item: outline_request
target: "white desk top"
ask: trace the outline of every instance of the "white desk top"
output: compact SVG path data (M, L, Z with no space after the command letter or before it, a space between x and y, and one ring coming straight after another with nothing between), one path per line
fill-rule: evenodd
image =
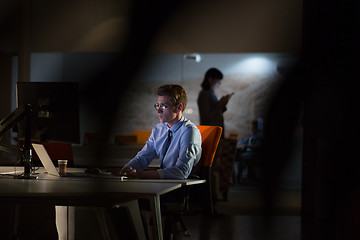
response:
M81 206L85 205L96 206L112 205L126 202L142 198L148 198L153 209L154 229L153 233L155 239L162 239L162 232L160 208L160 195L167 193L181 187L183 185L195 184L195 182L203 180L161 180L150 179L152 180L131 179L123 181L115 179L91 179L87 178L55 177L48 176L48 178L36 179L15 179L8 175L3 175L0 180L0 202L23 203L42 203L67 206ZM23 172L23 167L0 167L0 173L14 174L15 169L19 175ZM39 168L38 172L44 172L43 168Z
M56 177L43 173L45 168L40 168L35 172L39 173L39 178L35 180L23 179L25 180L15 179L9 176L0 176L0 197L2 193L1 189L3 189L4 193L9 192L19 192L26 191L24 192L43 193L47 192L50 193L72 193L74 194L86 192L110 192L117 193L122 192L131 193L154 194L158 194L160 195L166 193L163 187L168 188L172 186L178 187L178 184L185 185L189 185L205 183L207 180L197 179L176 180L170 179L127 179L121 180L120 177L110 176L109 174L109 178L96 178L96 174L94 178L76 177ZM12 174L16 173L19 174L23 172L23 167L0 167L0 174ZM68 172L83 172L84 168L69 168ZM18 185L11 188L6 189L6 184L10 184L14 182L16 180ZM52 180L50 181L43 181L44 180ZM101 190L96 188L101 187ZM169 189L170 191L175 189Z
M71 194L72 196L76 195L91 194L101 194L105 193L118 194L126 193L126 194L149 195L161 195L182 186L180 183L166 183L142 182L140 185L139 182L119 181L101 181L89 179L83 179L80 181L64 181L61 177L57 180L53 180L21 179L1 179L0 184L0 196L14 195L26 193L27 196L35 194L52 195L62 195Z
M179 183L183 185L190 185L201 184L206 182L206 180L202 179L187 179L183 180L169 179L124 179L121 181L128 182L135 182L148 183L146 182L155 183Z
M112 201L118 201L134 199L152 196L158 196L166 193L181 187L182 183L158 182L145 182L140 183L135 181L105 180L83 178L59 177L54 177L47 179L14 179L7 176L0 179L0 201L12 200L13 201L24 201L35 202L39 200L55 202L60 205L77 205L80 203L86 204L91 202ZM0 173L11 172L8 170L14 170L14 167L0 167ZM20 167L17 171L22 172Z

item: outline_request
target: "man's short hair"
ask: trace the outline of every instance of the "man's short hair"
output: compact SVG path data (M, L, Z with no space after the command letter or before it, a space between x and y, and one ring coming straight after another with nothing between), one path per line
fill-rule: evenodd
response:
M186 107L187 103L187 94L185 90L182 86L174 84L168 84L160 86L157 90L157 95L160 96L169 96L172 103L176 106L180 104L180 102L183 106L182 111L184 111Z

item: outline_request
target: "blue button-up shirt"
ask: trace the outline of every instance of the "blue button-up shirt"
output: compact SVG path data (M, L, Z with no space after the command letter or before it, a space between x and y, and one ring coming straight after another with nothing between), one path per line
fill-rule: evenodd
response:
M152 160L157 156L162 159L162 169L158 169L161 178L168 179L186 179L190 174L193 167L197 164L200 159L202 150L201 147L201 135L195 124L188 120L182 117L178 123L171 128L170 129L166 123L159 123L153 128L150 136L144 147L137 154L133 159L126 164L126 166L130 166L138 171L145 170ZM168 130L172 130L172 136L170 145L166 153L165 159L164 157L164 146L168 136Z

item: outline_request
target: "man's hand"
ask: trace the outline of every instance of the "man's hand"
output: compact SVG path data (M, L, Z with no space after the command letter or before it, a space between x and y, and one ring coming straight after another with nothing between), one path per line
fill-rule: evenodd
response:
M126 176L132 178L137 178L138 176L136 169L134 169L131 167L125 167L121 168L112 168L107 170L108 173L109 171L112 175L119 176Z
M123 167L120 172L120 175L126 176L130 176L134 174L136 174L136 169L134 169L131 167Z
M109 172L113 175L118 176L126 176L129 178L135 178L154 179L159 179L160 177L160 176L157 170L147 171L137 171L131 167L125 167L121 168L115 168L107 169L107 172Z

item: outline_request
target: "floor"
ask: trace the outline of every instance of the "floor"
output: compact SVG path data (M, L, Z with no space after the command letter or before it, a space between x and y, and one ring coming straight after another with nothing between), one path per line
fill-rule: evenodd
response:
M231 186L228 196L228 201L220 201L216 203L215 207L217 214L214 216L209 216L193 215L183 216L183 220L191 233L190 237L184 237L178 225L174 227L176 233L172 239L216 240L238 240L300 240L300 223L301 193L300 186L296 184L289 184L281 186L274 198L274 205L273 215L267 218L263 216L262 192L257 184L251 185L235 185Z

